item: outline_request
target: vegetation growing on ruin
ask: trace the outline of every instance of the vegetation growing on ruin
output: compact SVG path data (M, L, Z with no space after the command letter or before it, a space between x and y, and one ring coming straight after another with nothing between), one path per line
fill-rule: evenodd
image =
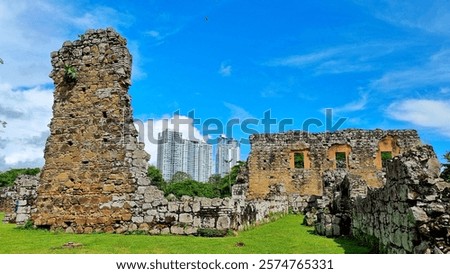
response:
M218 238L167 235L163 236L136 235L126 235L99 233L87 234L69 234L61 232L50 232L46 230L31 230L17 229L15 225L0 223L0 254L49 254L53 253L106 254L319 254L368 253L369 249L359 245L353 240L346 238L333 239L315 235L311 227L302 226L303 217L299 215L287 215L273 222L254 227L245 231L238 232L236 236L229 236ZM0 213L0 221L5 214ZM72 245L67 243L77 243Z
M9 186L13 185L16 178L20 175L36 175L40 172L40 168L25 168L21 169L12 169L4 172L0 172L0 187Z
M77 78L77 73L76 69L72 66L68 65L65 65L65 79L69 81L75 81Z

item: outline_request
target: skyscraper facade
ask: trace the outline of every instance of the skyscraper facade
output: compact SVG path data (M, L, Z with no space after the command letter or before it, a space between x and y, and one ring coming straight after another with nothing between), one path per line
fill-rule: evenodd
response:
M240 147L238 141L232 138L228 138L224 136L221 136L218 141L216 152L216 174L223 176L230 172L231 168L236 165L239 160L240 162Z
M162 173L164 180L170 181L175 173L179 171L184 172L190 175L192 179L201 182L207 182L209 178L213 173L212 146L203 142L182 139L182 133L167 129L158 135L158 144L157 167Z

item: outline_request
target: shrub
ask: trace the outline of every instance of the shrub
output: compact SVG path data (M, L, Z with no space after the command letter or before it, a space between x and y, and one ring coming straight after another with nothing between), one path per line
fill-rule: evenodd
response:
M8 171L0 173L0 187L9 186L13 185L16 178L20 175L36 175L40 172L40 168L27 168L23 169L12 169Z
M223 230L208 228L201 228L197 230L197 234L200 236L205 237L225 237L228 233L228 231L227 230Z
M192 180L184 180L186 181L170 183L165 186L163 190L166 195L172 194L179 198L184 195L195 197L193 196L212 198L220 196L215 190L213 185L207 183L203 183Z

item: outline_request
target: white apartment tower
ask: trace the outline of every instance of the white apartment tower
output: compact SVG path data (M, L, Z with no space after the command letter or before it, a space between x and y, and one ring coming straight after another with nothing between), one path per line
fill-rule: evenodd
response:
M201 182L207 182L212 173L213 160L212 159L212 146L203 142L182 139L182 133L167 129L158 135L158 145L157 166L166 181L170 181L176 172L181 171L190 175L192 179Z
M158 134L158 144L157 167L161 172L165 181L171 180L174 174L179 171L184 171L182 163L183 147L183 141L181 133L169 130L165 130Z
M239 144L236 140L232 138L228 138L224 136L221 136L218 141L216 155L216 174L222 175L222 177L230 171L232 167L236 165L239 160L240 162L240 148Z

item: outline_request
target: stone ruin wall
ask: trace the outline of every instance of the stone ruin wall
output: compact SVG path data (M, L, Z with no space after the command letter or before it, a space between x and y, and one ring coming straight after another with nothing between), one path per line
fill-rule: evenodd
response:
M325 201L310 208L306 214L307 223L314 226L317 234L331 237L337 237L343 235L352 235L381 253L450 253L450 184L439 178L440 166L432 147L424 145L416 147L395 158L386 165L386 184L381 188L372 189L368 188L364 189L365 181L345 173L339 174L332 174L328 179L329 185L326 196L320 197L317 201Z
M49 76L54 80L55 90L54 94L53 115L50 126L50 135L45 146L45 165L41 173L36 204L36 212L32 217L35 225L53 228L70 228L79 232L87 232L95 230L110 231L121 229L128 226L134 214L133 208L133 197L139 185L147 185L145 171L149 157L137 141L137 132L134 128L128 88L130 84L131 64L131 56L126 47L126 40L111 29L95 31L91 30L80 36L79 40L66 42L59 51L51 53L53 70ZM75 75L71 77L67 70L75 70Z
M274 188L271 194L264 200L247 201L245 198L248 185L243 182L233 185L233 196L227 199L183 196L179 199L166 199L159 190L148 191L143 194L136 203L135 207L140 209L141 215L133 216L128 227L114 230L104 230L108 232L120 233L138 231L150 234L165 234L194 235L198 234L198 229L209 228L225 231L229 229L240 230L248 226L264 222L274 213L288 213L287 198L283 190ZM37 194L36 190L39 185L39 176L18 176L13 187L3 189L2 196L6 204L2 210L6 212L3 222L24 225L36 211L36 202ZM67 232L84 233L90 233L90 228L86 231L68 226L57 227ZM104 231L97 229L92 231Z
M383 175L381 163L381 151L389 151L395 156L419 144L420 138L415 130L360 130L351 129L341 131L322 133L310 133L297 131L275 134L258 134L251 137L252 150L248 160L249 170L249 198L260 198L266 195L271 185L280 184L284 185L289 196L294 197L322 196L324 189L324 176L327 172L336 170L335 152L345 152L347 157L345 170L364 179L369 187L379 187L383 185ZM294 168L294 155L298 152L304 154L304 168Z
M38 176L24 175L20 175L15 181L13 186L4 188L0 195L2 199L3 203L1 210L6 213L3 222L10 223L15 223L19 225L23 225L29 220L31 215L35 210L35 202L37 195L36 189L39 183L39 179Z
M186 196L179 199L167 199L146 177L147 164L149 157L138 140L132 119L132 112L128 90L130 84L131 56L126 48L126 41L112 29L87 31L75 42L66 42L58 52L52 53L53 70L51 76L55 82L54 115L50 127L51 134L47 142L45 153L46 163L38 179L20 177L13 188L4 194L10 209L5 220L23 225L30 216L35 225L77 233L104 232L124 233L138 230L153 234L197 234L199 228L228 229L241 229L248 225L262 222L273 213L288 213L288 208L320 210L325 214L312 214L325 217L324 229L331 227L331 236L346 234L351 229L356 237L378 243L383 250L390 252L448 252L448 235L449 209L448 204L449 188L433 176L425 180L425 173L415 172L431 161L423 159L424 152L415 155L416 162L399 157L387 169L388 187L368 192L368 199L361 200L356 196L366 196L368 187L381 187L384 183L384 172L381 166L380 151L391 151L394 156L414 148L421 142L415 131L401 130L346 130L332 133L310 134L303 132L292 132L281 134L264 134L252 136L252 151L247 164L233 188L232 198L214 199ZM346 168L336 168L335 152L346 152ZM293 156L297 152L305 153L304 168L295 168ZM66 75L67 65L76 70L76 79L69 79ZM343 221L345 216L351 216L353 222ZM37 186L37 193L32 191Z
M213 199L194 197L183 197L179 200L169 200L163 196L163 192L152 186L146 174L149 157L144 150L144 145L138 142L136 130L133 123L132 112L128 88L130 84L131 64L132 58L126 47L126 40L112 29L105 30L89 30L77 40L65 42L60 50L51 54L53 69L50 75L55 84L53 116L50 126L50 136L47 141L45 151L45 165L40 174L37 196L32 212L31 219L36 226L76 233L106 232L121 233L139 230L154 234L195 234L199 228L232 229L240 229L250 224L264 221L272 212L287 212L287 203L279 202L285 199L284 195L278 195L277 191L284 191L276 188L268 196L266 200L246 201L247 185L245 183L237 184L232 191L237 194L230 198L220 199ZM70 78L69 70L76 73Z
M384 253L443 253L450 254L450 183L439 179L440 165L432 148L428 146L422 146L406 153L401 157L395 158L387 167L386 184L383 188L369 191L366 198L357 198L352 209L352 233L354 237L367 243Z

